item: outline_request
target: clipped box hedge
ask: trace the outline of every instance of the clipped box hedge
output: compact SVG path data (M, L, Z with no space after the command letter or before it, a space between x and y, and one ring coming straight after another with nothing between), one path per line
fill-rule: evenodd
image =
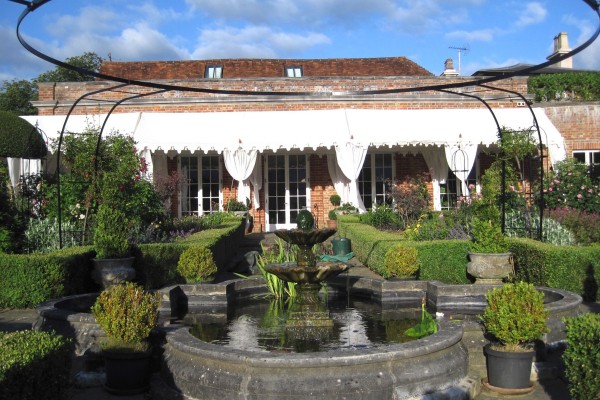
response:
M69 381L71 362L71 356L68 340L54 333L29 330L11 332L0 332L0 399L39 400L60 400L69 398Z
M510 239L510 248L515 257L515 267L516 279L527 281L539 286L544 286L567 290L579 294L587 301L598 301L598 288L600 284L600 246L596 245L588 246L557 246L528 239Z
M47 300L73 294L89 292L94 288L90 273L91 268L90 261L94 254L91 247L72 247L45 254L24 255L6 254L0 254L0 308L28 308Z
M184 281L177 271L177 264L182 253L190 246L203 246L210 249L218 269L225 266L233 254L233 250L237 248L244 235L244 226L241 218L237 217L226 218L220 226L198 232L182 240L172 243L143 244L139 246L139 252L136 256L136 272L140 281L148 288L158 288Z
M415 242L407 241L399 233L381 231L374 227L361 223L356 215L338 215L338 234L352 240L352 249L359 261L384 278L391 276L386 268L385 254L400 242L407 246L415 246L419 268L417 278L421 280L434 280L450 284L467 284L473 282L466 272L469 242L465 240L448 240ZM579 294L587 301L597 301L600 282L600 246L558 246L528 239L506 238L515 259L515 279L525 281L535 285L567 290Z
M400 233L381 231L374 227L361 223L355 215L338 216L338 232L341 236L346 237L352 241L352 250L359 261L375 272L386 278L391 276L386 267L386 255L389 250L401 243L415 248L417 252L417 260L419 267L417 278L421 280L435 280L450 284L464 284L472 282L467 277L466 270L468 241L464 240L446 241L428 241L418 242L406 241Z

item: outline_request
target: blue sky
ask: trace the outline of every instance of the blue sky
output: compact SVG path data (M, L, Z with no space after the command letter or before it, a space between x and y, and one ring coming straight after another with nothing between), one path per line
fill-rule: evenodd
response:
M107 0L52 0L28 16L20 31L34 47L60 60L92 50L105 59L110 52L113 61L206 59L211 58L340 58L405 56L437 75L441 74L445 59L452 57L458 70L458 52L450 47L460 47L470 49L461 53L461 73L467 76L479 69L526 63L536 64L544 62L553 49L553 38L560 32L568 32L571 49L584 41L597 29L598 17L583 0L542 0L538 1L490 0L163 0L137 1ZM25 6L6 0L0 0L0 80L31 79L55 66L33 56L23 49L16 39L15 25ZM596 42L574 59L574 68L600 70L600 42Z

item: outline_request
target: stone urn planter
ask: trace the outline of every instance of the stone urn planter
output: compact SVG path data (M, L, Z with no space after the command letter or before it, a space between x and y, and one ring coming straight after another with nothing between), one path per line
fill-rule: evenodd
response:
M513 256L511 252L503 253L473 253L469 252L468 255L467 272L476 279L474 284L501 284L504 278L505 279L514 272L514 265Z
M135 257L128 257L124 258L92 259L94 267L92 274L92 279L104 289L108 288L112 286L133 280L136 274L133 265Z

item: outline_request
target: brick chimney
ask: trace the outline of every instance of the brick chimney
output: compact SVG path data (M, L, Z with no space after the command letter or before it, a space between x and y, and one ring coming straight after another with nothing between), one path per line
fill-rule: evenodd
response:
M568 35L566 32L562 32L554 37L554 51L551 55L547 57L548 60L552 60L562 55L567 53L571 50L568 43ZM572 68L572 58L567 58L553 65L553 66L557 67L566 68Z
M459 72L454 69L453 59L449 58L445 60L444 66L445 68L441 75L442 76L458 76Z

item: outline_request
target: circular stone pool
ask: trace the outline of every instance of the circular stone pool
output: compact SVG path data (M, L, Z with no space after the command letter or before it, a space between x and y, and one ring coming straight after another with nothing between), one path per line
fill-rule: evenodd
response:
M190 333L190 328L178 323L182 315L190 312L199 313L209 320L226 321L231 308L265 292L264 283L254 280L236 280L218 284L178 285L161 290L163 301L160 312L165 340L159 351L161 360L160 379L154 379L153 396L160 399L324 399L403 399L407 398L470 399L477 393L481 376L472 370L475 358L483 356L481 330L472 328L486 303L485 294L493 285L447 285L437 282L415 281L383 281L357 277L341 276L330 282L330 291L347 292L353 297L374 305L385 319L407 305L419 304L424 295L427 300L428 308L446 314L438 320L438 332L425 338L406 343L392 343L369 348L356 347L346 351L319 351L301 354L257 351L224 347L199 340ZM54 329L74 339L76 347L82 351L103 335L87 311L97 294L66 297L37 306L38 315L37 329ZM569 292L546 288L539 288L545 295L551 331L544 339L547 344L565 340L562 318L578 314L581 297ZM450 319L450 315L468 316L458 321ZM465 338L467 325L471 336Z

